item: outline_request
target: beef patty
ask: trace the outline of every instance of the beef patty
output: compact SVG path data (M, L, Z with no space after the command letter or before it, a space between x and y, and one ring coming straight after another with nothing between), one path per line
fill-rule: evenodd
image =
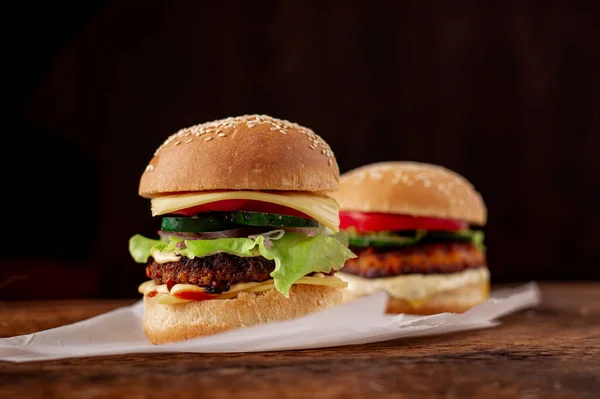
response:
M486 266L486 254L471 243L458 242L456 243L435 243L415 245L399 248L364 248L350 247L352 251L357 254L357 258L349 259L341 271L347 273L356 275L366 278L388 277L409 274L417 274L450 273L459 272L469 268L474 268Z
M158 284L167 284L169 289L176 284L193 284L205 288L206 293L220 293L228 290L231 285L239 283L254 282L260 282L270 279L270 273L275 269L275 262L262 257L241 257L224 253L203 257L197 257L193 259L182 256L180 261L176 262L158 263L150 256L146 268L146 275Z

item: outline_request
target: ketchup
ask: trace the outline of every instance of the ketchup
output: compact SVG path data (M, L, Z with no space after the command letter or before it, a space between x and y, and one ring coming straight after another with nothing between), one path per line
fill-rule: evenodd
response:
M203 292L187 291L183 291L185 292L180 292L172 295L180 299L189 300L200 301L213 299L217 296L216 295L210 294Z

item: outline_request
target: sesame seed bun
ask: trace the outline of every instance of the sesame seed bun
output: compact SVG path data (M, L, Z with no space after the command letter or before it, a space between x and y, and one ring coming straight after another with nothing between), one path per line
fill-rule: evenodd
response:
M470 182L460 175L441 166L424 163L410 162L381 162L360 167L341 175L339 191L330 193L339 203L341 211L377 212L432 217L465 221L475 225L485 225L487 218L487 210L482 198Z
M150 342L154 344L159 344L184 340L192 338L214 334L228 330L256 325L262 323L292 319L325 309L342 302L342 290L325 286L306 285L298 284L291 287L289 298L286 298L274 289L261 293L249 293L243 292L233 299L196 301L172 305L164 305L157 303L157 298L144 296L145 309L143 319L143 327Z
M246 115L209 122L183 129L169 137L157 150L142 176L139 187L141 197L150 198L169 193L211 190L278 190L319 192L337 190L339 181L339 169L335 158L328 144L310 129L288 121L277 119L264 115Z

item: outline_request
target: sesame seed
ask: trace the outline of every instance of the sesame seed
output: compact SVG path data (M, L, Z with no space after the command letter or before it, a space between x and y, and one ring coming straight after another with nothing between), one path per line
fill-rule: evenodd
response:
M205 138L205 141L209 141L213 139L213 137L211 136L209 136Z
M154 155L158 155L163 148L178 137L183 138L193 135L199 137L208 133L214 133L219 137L228 137L220 134L226 129L236 129L240 124L244 124L249 128L253 128L260 124L264 125L270 131L278 131L283 134L289 134L291 130L298 134L304 135L309 141L309 147L314 150L318 149L322 150L322 154L331 159L333 155L330 148L322 138L316 134L310 129L284 119L277 119L267 115L254 114L234 117L230 117L219 120L215 120L182 129L168 138L156 151ZM206 137L204 141L210 141L213 137Z
M174 146L177 146L181 144L181 143L182 142L178 141L174 143Z
M186 144L191 142L194 140L190 138L191 139L186 140L185 142Z
M145 168L145 169L146 172L150 172L154 170L154 166L150 164Z
M328 161L329 166L332 166L333 163L331 157Z
M383 179L383 175L378 171L376 170L372 170L370 174L370 176L372 179L379 180Z
M218 133L217 136L222 137L226 137L226 134L222 133Z

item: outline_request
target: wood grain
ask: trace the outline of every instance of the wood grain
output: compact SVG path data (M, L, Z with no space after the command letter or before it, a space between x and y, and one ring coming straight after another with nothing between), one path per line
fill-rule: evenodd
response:
M130 355L17 364L0 362L0 397L125 398L167 397L172 398L204 397L211 398L347 397L508 398L597 398L600 391L600 283L556 284L542 284L543 302L538 308L506 317L501 326L492 329L439 336L318 350L237 354L184 354ZM0 336L22 334L79 320L133 302L132 301L81 301L17 302L0 304Z

